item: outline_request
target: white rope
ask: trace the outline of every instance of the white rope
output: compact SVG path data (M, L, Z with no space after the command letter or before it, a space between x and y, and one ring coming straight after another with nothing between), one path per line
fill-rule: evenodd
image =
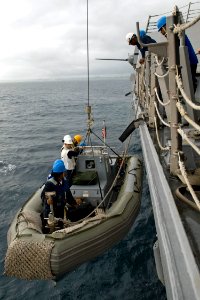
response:
M185 100L192 108L196 110L200 110L200 105L197 105L192 102L188 97L185 92L183 88L183 84L181 79L180 76L176 75L175 77L176 79L177 85L182 95Z
M162 78L166 77L169 73L169 69L165 74L161 75L160 75L155 72L154 73L158 78Z
M170 149L170 147L169 146L165 147L162 146L160 142L158 133L157 122L156 117L154 117L155 126L156 130L156 135L158 144L161 150L166 151L166 150L169 151Z
M200 157L200 150L188 137L184 131L180 128L177 129L178 132L181 136L183 140L187 141L187 142L196 152Z
M151 98L150 88L148 88L148 96Z
M163 57L161 61L162 62L159 62L158 57L159 56L155 55L155 59L158 66L162 65L164 61L165 58Z
M143 77L143 83L144 87L147 87L144 75Z
M179 112L184 119L198 131L200 131L200 126L188 116L188 114L185 110L181 103L178 101L176 104L177 107Z
M180 154L178 152L179 162L179 167L182 175L189 190L192 196L192 197L198 208L200 211L200 203L192 187L192 186L189 181L188 178L184 164L181 160L180 158Z
M144 67L142 66L140 67L141 71L139 74L139 86L138 93L139 95L144 92L144 87L143 89L144 85ZM140 96L139 98L141 98Z
M154 100L154 105L156 109L157 114L161 122L168 127L170 127L170 124L166 123L162 118L158 110L156 102Z
M176 34L176 33L181 34L182 32L183 31L189 28L199 21L200 19L200 15L196 17L196 18L189 22L184 24L179 24L175 25L174 23L174 28L173 33Z
M156 86L154 89L154 90L156 94L157 98L157 99L162 106L166 106L170 104L170 99L169 101L165 103L162 101L161 100L159 97Z

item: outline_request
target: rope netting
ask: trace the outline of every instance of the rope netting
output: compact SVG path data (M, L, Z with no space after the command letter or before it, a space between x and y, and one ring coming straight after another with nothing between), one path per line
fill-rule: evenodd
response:
M5 259L5 264L4 266L5 270L4 274L8 276L16 277L22 279L26 279L30 280L37 279L41 279L45 280L55 278L51 272L50 262L50 258L52 250L54 243L48 241L38 242L34 241L30 242L18 239L15 239L10 245L7 251Z

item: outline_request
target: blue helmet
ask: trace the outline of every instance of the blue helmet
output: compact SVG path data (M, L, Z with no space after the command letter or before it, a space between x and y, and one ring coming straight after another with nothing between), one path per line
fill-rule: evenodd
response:
M160 31L162 27L166 25L166 16L162 16L157 22L157 27L159 32Z
M147 35L146 34L145 30L140 30L139 33L140 33L140 37L142 38Z
M55 161L53 165L52 172L55 173L62 173L66 171L66 169L64 163L61 159L59 159Z

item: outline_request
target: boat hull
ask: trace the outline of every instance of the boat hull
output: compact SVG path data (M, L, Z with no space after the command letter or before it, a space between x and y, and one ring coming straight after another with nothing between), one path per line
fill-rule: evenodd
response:
M13 222L10 227L8 234L8 245L9 245L5 262L5 275L28 279L46 279L57 278L72 270L79 265L101 254L123 238L127 233L133 224L140 208L141 183L142 173L142 167L139 159L133 156L129 158L124 182L116 200L106 212L84 221L68 232L62 230L46 235L32 228L27 228L27 223L23 220L19 224L19 214L29 211L34 211L37 215L41 210L40 196L42 188L37 191L27 202L21 210L17 214ZM37 266L41 270L35 271L35 266L30 263L32 259L22 258L18 259L18 255L14 253L15 257L15 266L11 267L10 260L14 261L11 255L18 250L16 244L18 242L23 242L23 252L27 255L27 245L38 245L42 244L51 245L45 256L50 258L46 260L45 265ZM27 271L23 275L23 270L22 266L23 262ZM37 246L32 252L40 251ZM41 269L47 269L47 272L42 273ZM28 266L25 264L29 260Z

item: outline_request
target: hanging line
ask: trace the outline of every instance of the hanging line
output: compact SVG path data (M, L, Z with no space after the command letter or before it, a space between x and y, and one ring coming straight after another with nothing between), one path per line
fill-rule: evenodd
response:
M87 73L88 89L88 107L89 105L89 95L90 97L89 90L89 86L90 88L89 83L89 43L88 28L88 0L87 1Z
M96 134L95 133L92 129L90 132L95 136L103 143L106 145L104 146L107 146L113 153L117 155L117 157L122 158L119 154L112 149L107 143L104 143L102 139Z
M87 105L85 109L86 114L87 112L88 117L87 124L87 128L88 136L90 135L90 129L93 121L91 115L91 107L89 101L90 103L90 86L89 75L90 77L89 70L89 33L88 35L89 29L88 30L89 24L89 20L88 22L89 16L88 18L89 13L88 4L88 0L87 1L87 80L88 94ZM89 138L88 137L88 142L89 142Z

